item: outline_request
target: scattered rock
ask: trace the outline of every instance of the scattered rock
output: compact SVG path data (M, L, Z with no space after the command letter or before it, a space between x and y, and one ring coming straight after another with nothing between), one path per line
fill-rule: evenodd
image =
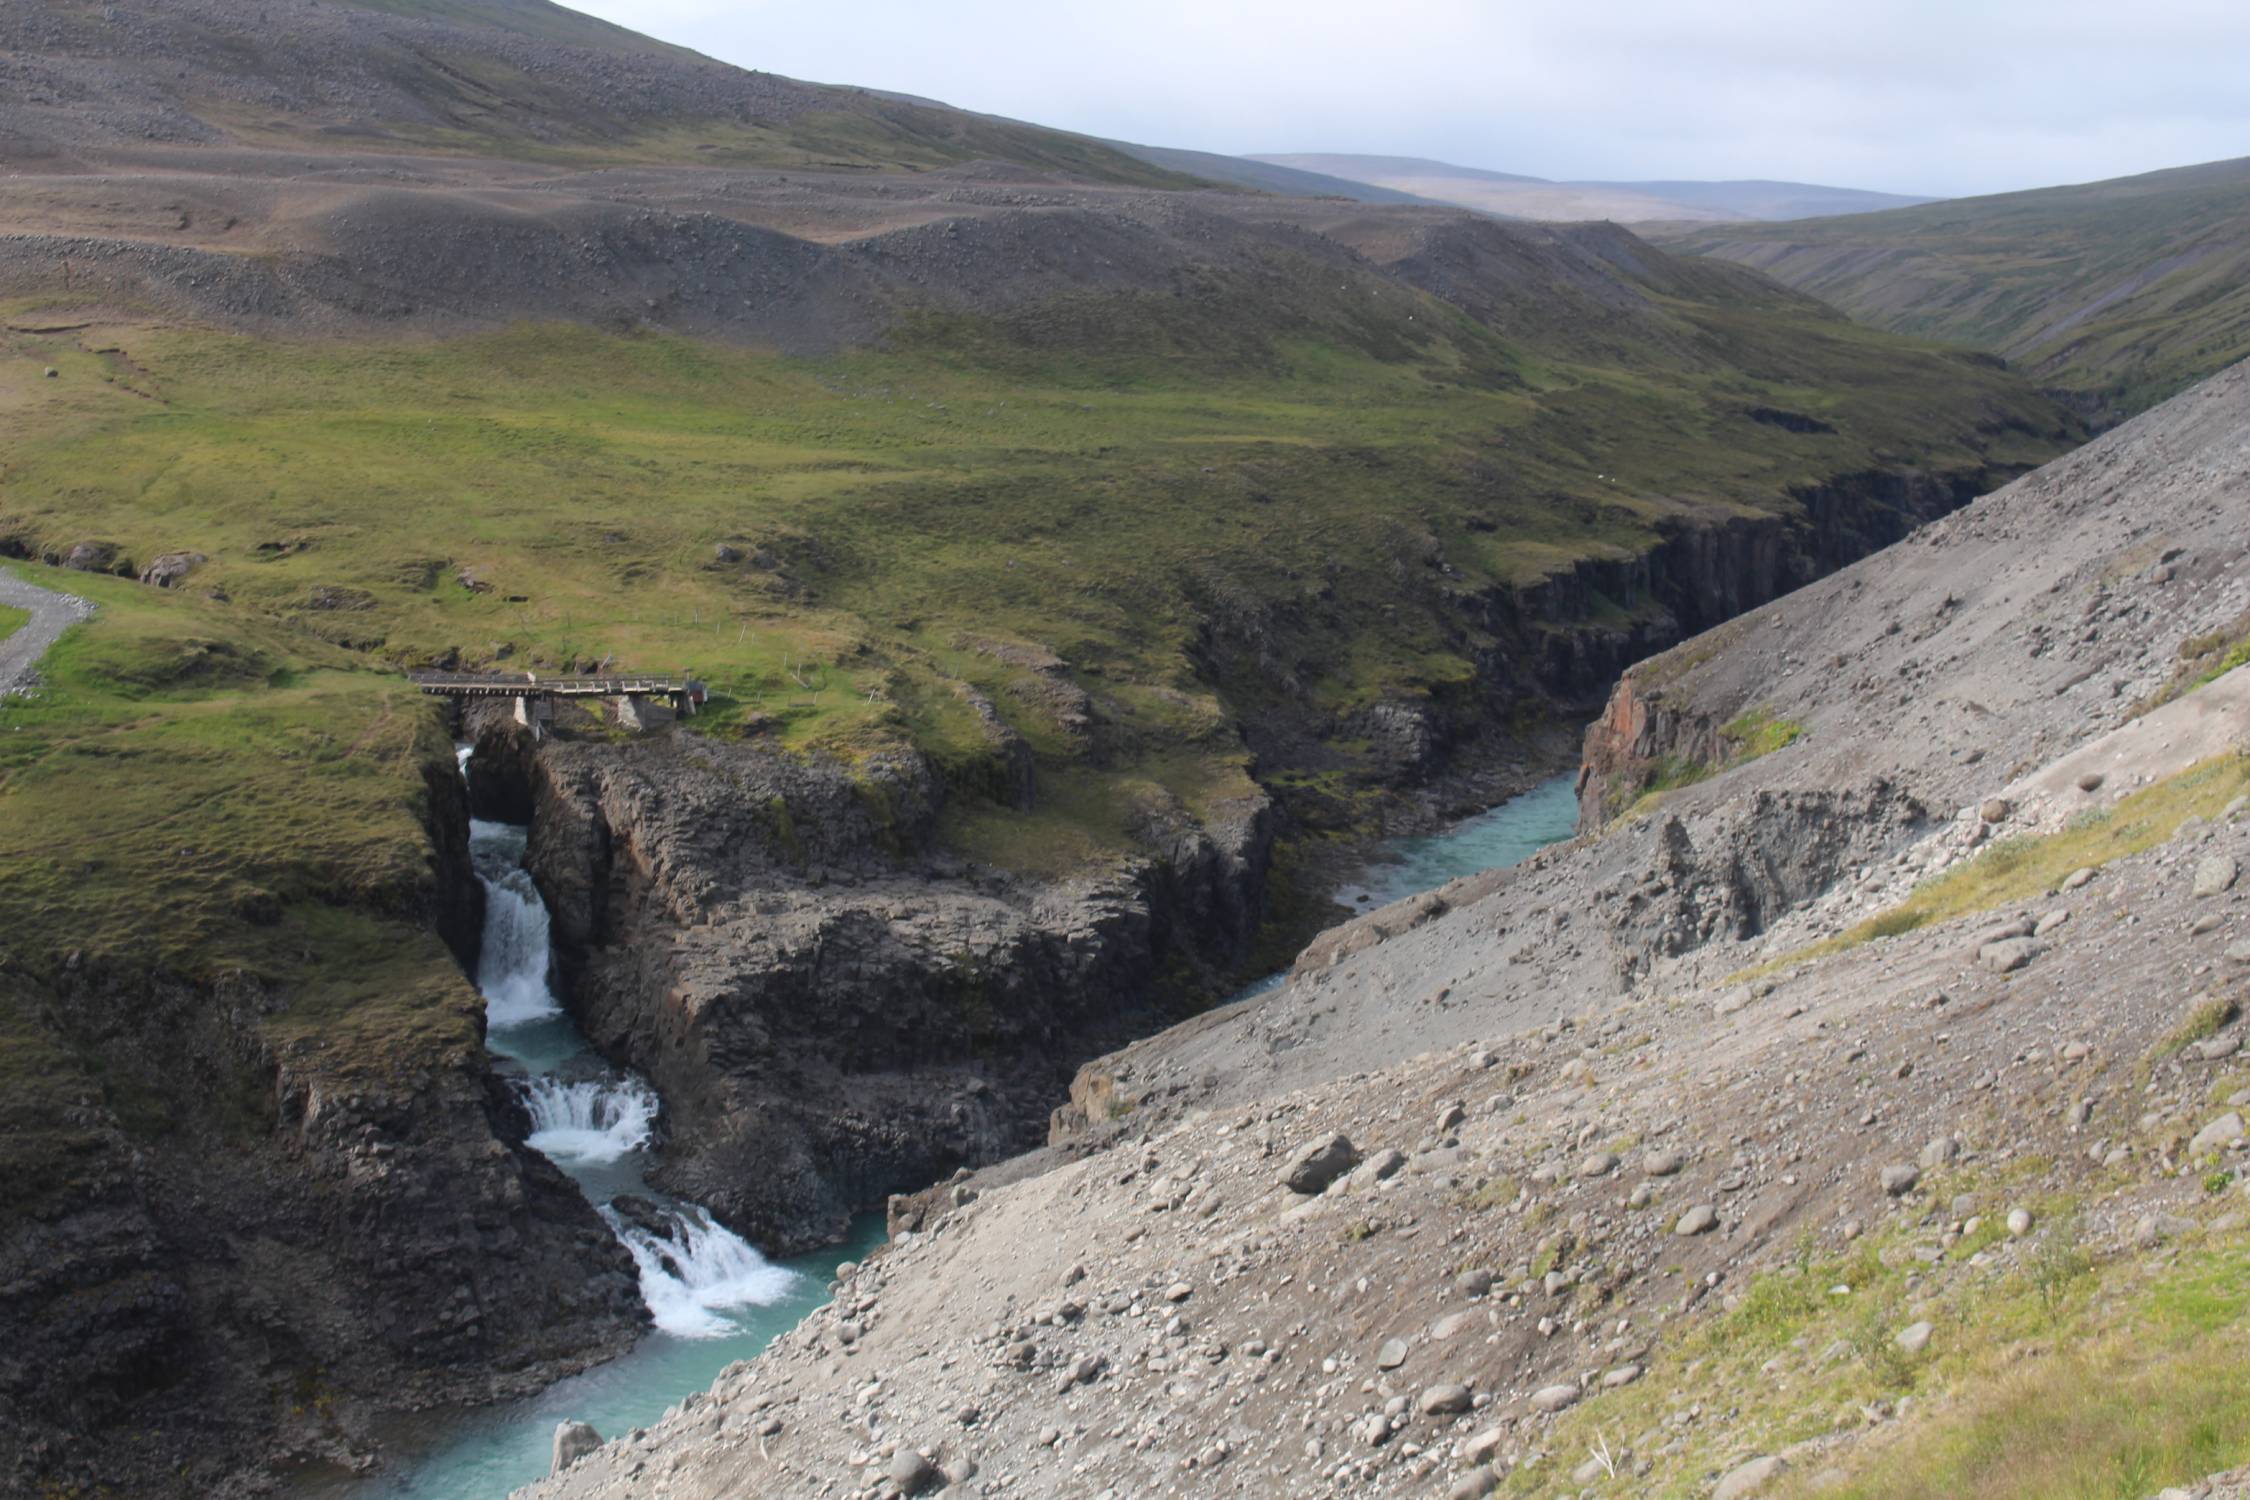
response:
M1960 1154L1959 1142L1951 1136L1942 1136L1933 1139L1924 1146L1919 1156L1920 1167L1925 1170L1936 1170L1951 1164Z
M1898 1332L1894 1337L1894 1344L1908 1355L1920 1355L1928 1345L1934 1330L1932 1324L1927 1321L1917 1321Z
M2013 972L2025 966L2037 952L2036 944L2028 937L2017 937L1984 944L1978 951L1978 962L1991 971L2002 974Z
M1555 1383L1540 1388L1532 1393L1529 1399L1532 1406L1540 1412L1551 1414L1559 1412L1575 1404L1580 1398L1581 1392L1577 1385L1569 1383Z
M2006 1219L2006 1228L2011 1237L2020 1238L2028 1234L2033 1226L2034 1220L2029 1211L2019 1207L2011 1210Z
M1984 824L1997 824L2005 820L2012 811L2012 804L2005 798L1994 797L1984 800L1979 809L1979 817Z
M603 1445L603 1439L592 1426L582 1421L566 1420L557 1425L553 1436L550 1474L558 1474Z
M186 578L193 569L208 560L203 553L188 551L163 553L146 566L138 576L141 584L164 588L173 587Z
M1469 1410L1473 1404L1473 1396L1466 1386L1455 1383L1444 1383L1424 1389L1416 1400L1417 1409L1426 1415L1455 1414Z
M891 1460L887 1470L888 1477L902 1495L917 1495L937 1484L942 1477L934 1464L920 1452L910 1447L901 1447Z
M1721 1478L1711 1493L1711 1500L1742 1500L1762 1492L1769 1483L1787 1469L1787 1462L1776 1454L1752 1459L1731 1470Z
M1698 1205L1689 1209L1675 1224L1675 1234L1683 1236L1696 1236L1717 1228L1718 1218L1715 1208L1709 1205Z
M1685 1164L1684 1154L1675 1148L1660 1148L1649 1152L1643 1161L1643 1170L1648 1176L1667 1177L1678 1173Z
M2222 894L2235 884L2239 876L2239 863L2233 855L2217 854L2201 859L2194 868L2191 894L2199 899Z
M1479 1466L1460 1476L1447 1492L1449 1500L1481 1500L1492 1493L1498 1484L1497 1477L1489 1467Z
M1282 1179L1284 1185L1292 1191L1307 1196L1319 1194L1359 1162L1359 1155L1348 1138L1339 1132L1308 1144L1293 1158Z
M1389 1370L1398 1368L1405 1362L1408 1352L1408 1345L1403 1339L1393 1338L1384 1342L1378 1350L1375 1362L1378 1369Z
M1578 1168L1578 1176L1589 1179L1604 1177L1615 1171L1620 1159L1614 1154L1604 1151L1592 1153L1582 1160Z
M1880 1172L1881 1187L1886 1194L1893 1197L1903 1196L1914 1189L1920 1181L1920 1170L1915 1166L1901 1163L1884 1166Z
M2105 778L2102 773L2090 771L2081 774L2076 781L2077 788L2083 792L2091 793L2099 789L2103 785Z
M2206 1124L2191 1140L2187 1149L2192 1157L2224 1149L2243 1139L2245 1134L2244 1122L2240 1113L2231 1111Z

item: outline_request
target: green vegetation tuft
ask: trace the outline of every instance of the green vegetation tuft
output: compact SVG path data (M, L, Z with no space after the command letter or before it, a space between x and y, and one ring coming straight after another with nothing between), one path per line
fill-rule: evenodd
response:
M1806 727L1797 721L1778 716L1769 706L1762 706L1739 716L1723 727L1721 733L1730 748L1732 763L1746 762L1788 747L1803 736Z
M0 605L0 640L3 640L30 622L31 616L27 611L6 605Z
M1637 794L1620 816L1628 821L1652 814L1671 792L1699 783L1732 768L1788 747L1804 735L1805 725L1776 715L1770 707L1761 707L1742 714L1721 728L1719 735L1722 757L1716 764L1683 754L1660 757L1641 766Z
M2230 995L2206 995L2195 1004L2159 1045L2159 1055L2172 1055L2213 1035L2239 1015L2240 1006Z
M2106 1253L2090 1244L2077 1202L2031 1191L2045 1164L2018 1161L1989 1179L1966 1173L1954 1186L2032 1208L2036 1226L2029 1241L2011 1242L1995 1214L1947 1249L1937 1243L1937 1227L1894 1219L1837 1253L1821 1255L1809 1241L1750 1281L1734 1302L1683 1331L1632 1386L1598 1393L1558 1420L1545 1446L1551 1458L1508 1473L1501 1494L1548 1496L1562 1471L1600 1442L1669 1439L1634 1494L1679 1498L1707 1494L1710 1475L1746 1458L1814 1439L1847 1438L1780 1480L1776 1493L1888 1497L1952 1495L2133 1500L2250 1460L2250 1397L2239 1377L2250 1348L2250 1236L2239 1229L2198 1231L2172 1256ZM1913 1321L1935 1325L1927 1351L1910 1356L1895 1336ZM1914 1398L1913 1419L1869 1428L1869 1410Z
M2136 717L2194 691L2245 665L2250 665L2250 611L2219 631L2183 640L2178 650L2179 662L2172 675L2162 687L2134 707Z

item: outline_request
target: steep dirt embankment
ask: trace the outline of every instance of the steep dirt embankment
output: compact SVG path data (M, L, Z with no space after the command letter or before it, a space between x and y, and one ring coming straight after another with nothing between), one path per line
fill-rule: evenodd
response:
M25 1119L22 1098L6 1101L10 1184L0 1226L0 1493L76 1493L82 1481L149 1496L239 1493L246 1476L296 1461L352 1461L372 1413L522 1394L625 1347L646 1323L631 1263L570 1181L523 1142L529 1123L483 1053L477 995L433 950L432 994L387 997L421 1018L367 1047L353 1018L297 1027L353 976L294 981L125 970L89 957L46 979L0 970L8 1006L48 1017L71 1054L29 1059L50 1086L85 1066L84 1087L56 1118ZM421 885L388 893L396 915L445 933L473 964L480 906L467 862L465 797L448 761L433 760L426 773L433 860Z
M949 791L919 757L898 756L855 769L681 735L624 746L551 740L533 750L501 727L479 740L479 783L520 786L534 816L530 864L549 900L571 1007L596 1046L648 1074L666 1100L668 1141L660 1182L716 1211L767 1249L796 1251L840 1239L852 1211L1037 1142L1077 1062L1161 1024L1242 956L1260 919L1272 815L1262 796L1227 811L1216 825L1174 827L1161 852L1050 884L971 870L934 847L935 819Z
M625 1495L656 1473L677 1500L781 1492L917 1493L1002 1479L1009 1494L1783 1495L1867 1481L1855 1494L2067 1494L2146 1459L2148 1489L2243 1460L2240 1435L2206 1441L2213 1404L2235 1400L2242 1266L2250 1263L2242 1009L2250 958L2250 693L2237 670L2138 720L2193 640L2240 625L2250 605L2250 369L2220 378L1884 552L1693 643L1667 688L1682 712L1719 722L1759 704L1805 727L1796 742L1670 793L1641 816L1381 914L1310 953L1286 986L1090 1064L1118 1112L1055 1149L955 1186L945 1206L843 1279L836 1301L713 1389L527 1493L549 1500Z

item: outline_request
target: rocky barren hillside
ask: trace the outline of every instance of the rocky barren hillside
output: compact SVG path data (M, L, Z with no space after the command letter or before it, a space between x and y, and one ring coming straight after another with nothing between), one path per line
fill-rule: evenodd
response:
M1588 740L1583 834L1527 862L1361 918L1310 947L1286 987L1157 1035L1084 1068L1046 1151L893 1204L893 1243L840 1279L834 1305L647 1431L621 1435L528 1495L1061 1494L2149 1494L2242 1464L2250 1245L2242 1004L2250 973L2250 570L2250 372L2232 370L1878 555L1633 668Z

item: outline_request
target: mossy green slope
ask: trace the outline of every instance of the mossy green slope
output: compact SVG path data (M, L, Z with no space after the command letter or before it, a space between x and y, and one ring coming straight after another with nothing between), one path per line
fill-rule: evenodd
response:
M1192 806L1242 781L1244 715L1333 712L1466 690L1495 635L1465 602L1523 588L1584 558L1631 558L1678 523L1792 510L1791 492L1839 474L1903 466L2001 477L2054 451L2058 413L1987 366L1876 335L1804 305L1655 298L1641 362L1622 363L1614 334L1593 354L1507 341L1434 300L1391 286L1387 312L1314 307L1278 333L1261 330L1221 286L1202 297L1115 296L908 325L887 349L816 361L557 325L441 342L273 343L168 326L11 336L0 391L19 416L1 457L0 538L34 556L101 539L139 563L171 550L206 554L187 587L225 596L225 617L326 642L368 665L618 663L694 670L714 683L723 727L846 755L908 741L963 764L990 750L967 690L983 694L1050 765L1149 778ZM1784 434L1746 414L1772 405L1821 414L1829 432ZM1055 674L1094 704L1096 746L1057 704ZM1067 667L1027 668L1025 645L1053 652ZM1644 601L1604 606L1627 621Z
M1751 265L1878 328L1989 350L2100 414L2119 417L2146 408L2250 353L2250 157L2089 184L1950 201L1881 213L1771 225L1715 227L1686 237L1682 248Z

